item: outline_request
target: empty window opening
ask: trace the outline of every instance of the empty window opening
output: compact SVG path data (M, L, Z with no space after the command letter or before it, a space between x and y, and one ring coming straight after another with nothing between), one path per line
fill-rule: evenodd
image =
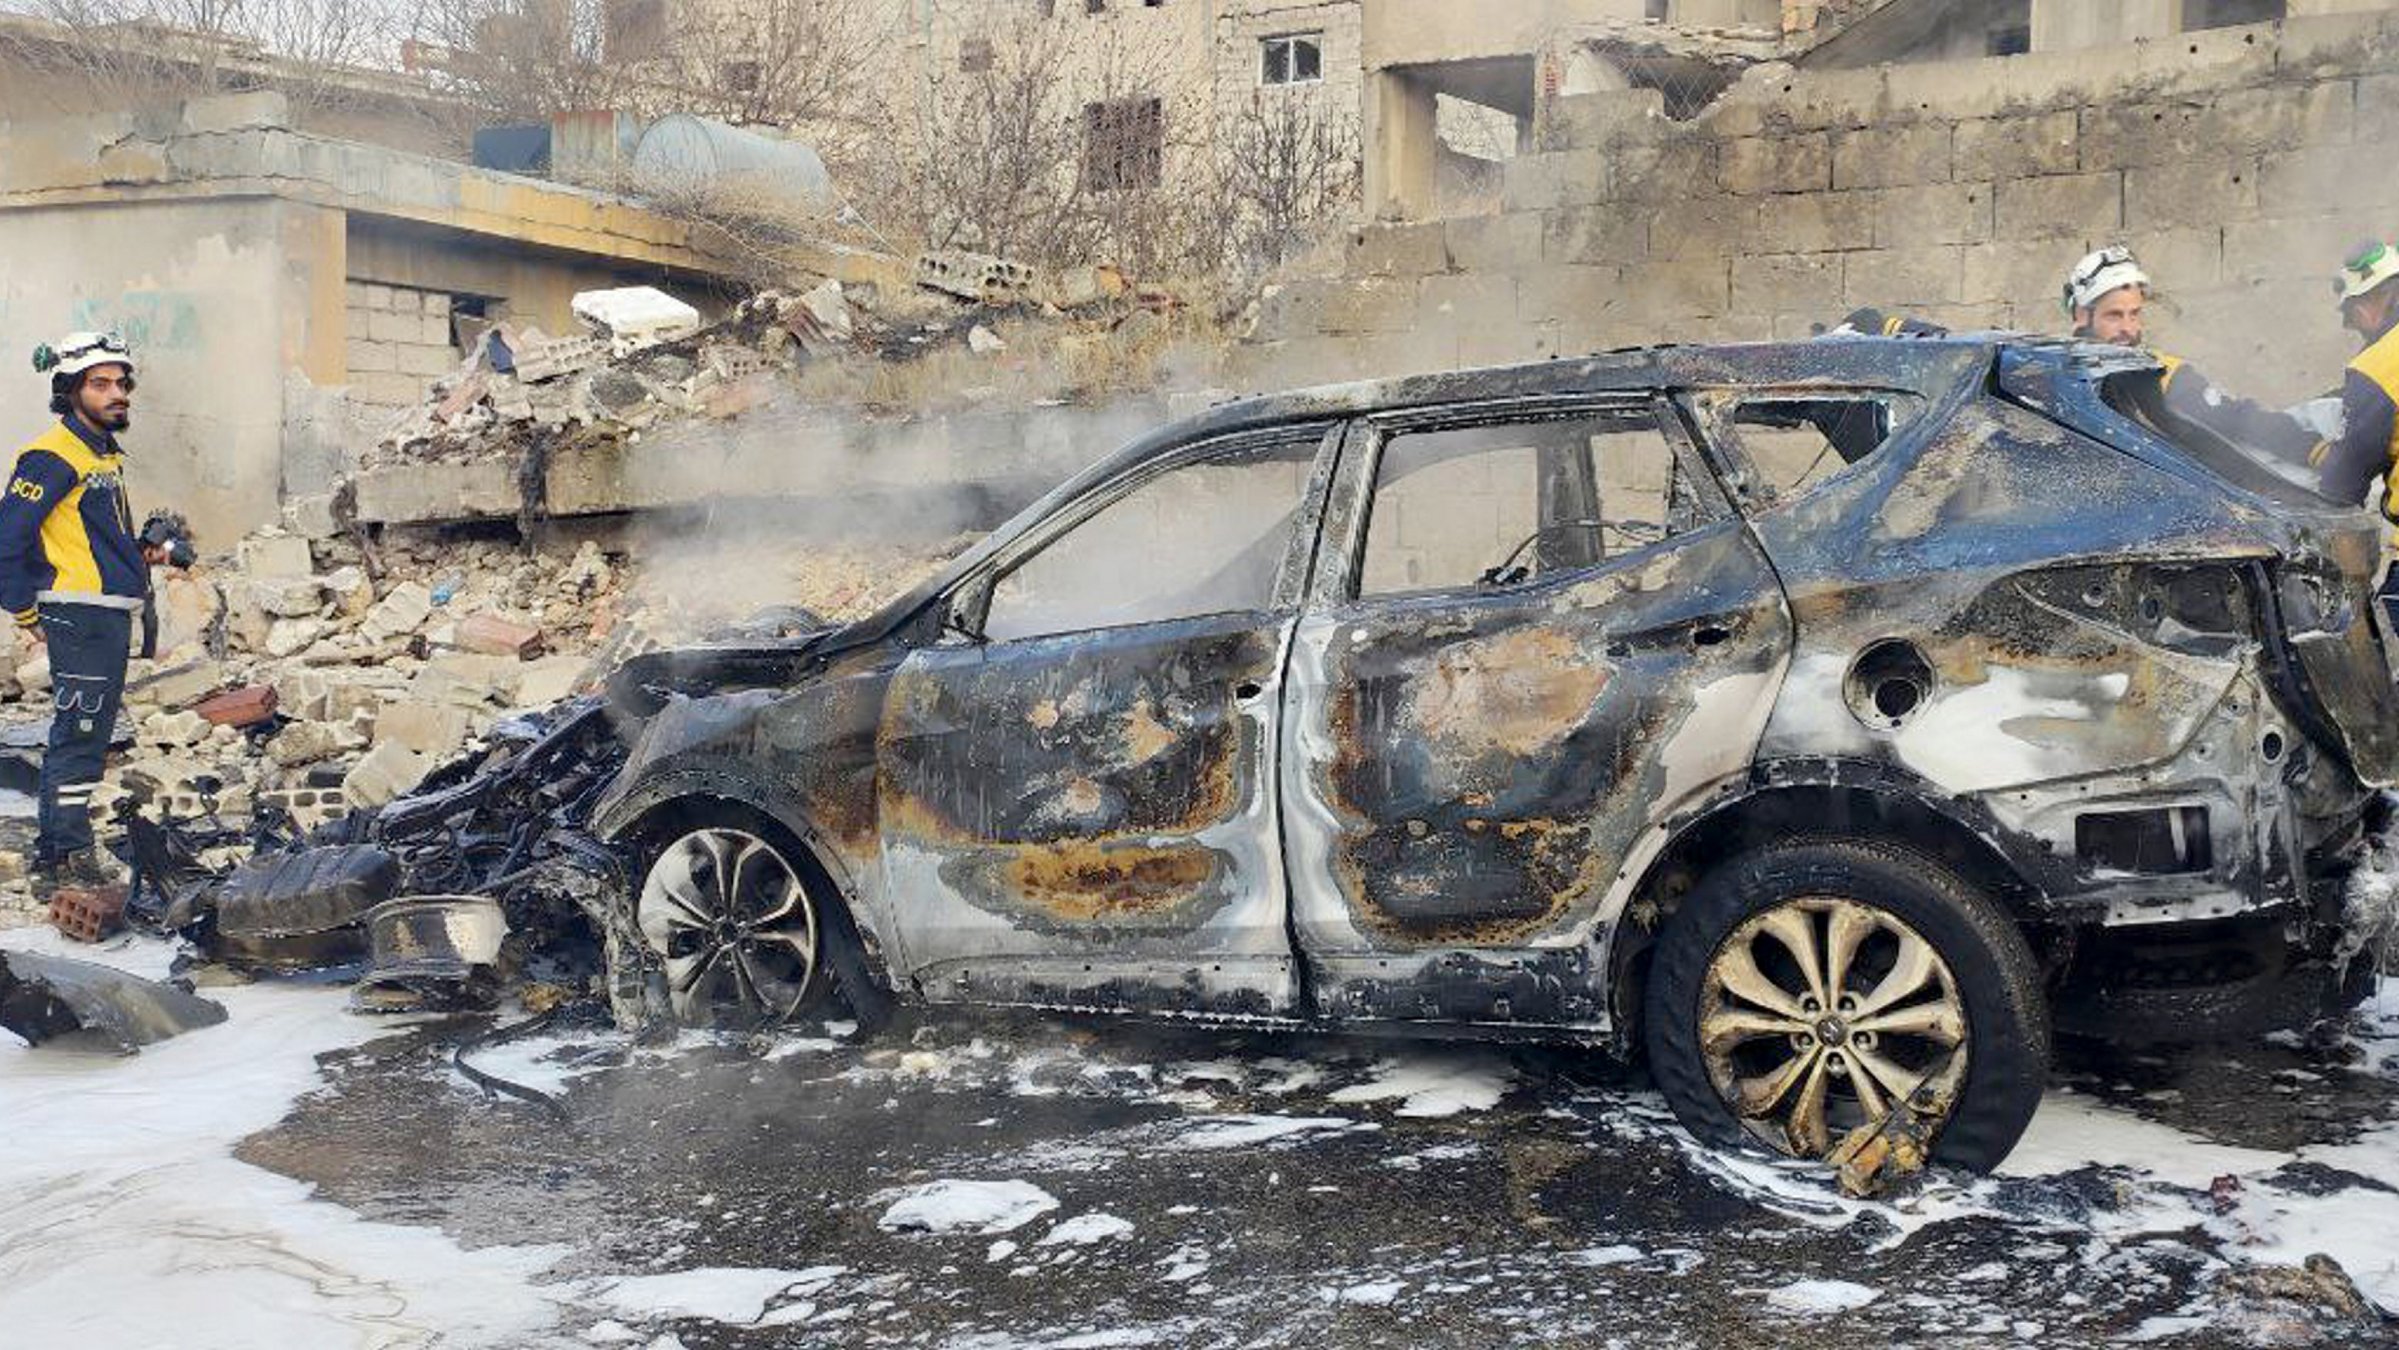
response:
M1503 588L1581 571L1657 544L1699 523L1698 501L1654 415L1646 406L1550 420L1396 434L1382 449L1359 574L1360 597L1452 589Z
M1112 191L1158 187L1162 179L1164 130L1162 102L1156 98L1133 98L1091 103L1084 108L1085 140L1082 174L1086 191Z
M1268 37L1261 40L1261 61L1260 82L1267 87L1319 82L1322 78L1321 33L1303 33Z
M992 40L987 37L968 37L961 43L959 65L962 72L975 73L990 71L995 67L995 50Z
M1716 439L1728 442L1740 466L1739 481L1743 496L1757 507L1803 496L1850 466L1865 461L1913 418L1921 402L1900 395L1859 395L1832 397L1754 397L1711 398L1703 417Z
M755 93L758 88L761 77L761 64L753 59L724 62L720 70L720 80L727 91L743 94Z
M988 640L1001 641L1226 613L1268 611L1320 441L1312 438L1260 448L1248 447L1161 472L1075 525L1012 568L993 586L982 629Z
M2279 21L2288 16L2288 0L2184 0L2183 27L2186 32L2229 26Z
M2027 23L1999 26L1990 31L1987 47L1988 54L1994 56L2010 56L2028 53L2031 49L2031 26Z

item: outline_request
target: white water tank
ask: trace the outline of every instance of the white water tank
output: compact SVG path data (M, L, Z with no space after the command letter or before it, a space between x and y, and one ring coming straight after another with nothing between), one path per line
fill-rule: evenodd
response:
M686 114L671 114L650 125L641 136L633 155L634 182L641 191L680 196L735 194L761 205L779 205L814 211L831 205L831 182L821 157L810 146Z

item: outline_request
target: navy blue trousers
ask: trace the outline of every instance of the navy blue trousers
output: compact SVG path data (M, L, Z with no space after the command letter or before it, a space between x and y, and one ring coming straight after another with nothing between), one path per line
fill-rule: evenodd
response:
M95 843L89 808L123 697L133 616L129 611L93 605L45 601L39 608L51 664L54 712L40 777L36 860L53 863Z

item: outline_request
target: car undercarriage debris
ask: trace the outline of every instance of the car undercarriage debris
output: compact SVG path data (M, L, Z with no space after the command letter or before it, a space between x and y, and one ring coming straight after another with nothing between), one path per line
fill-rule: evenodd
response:
M1955 1050L1906 1096L1895 1103L1880 1119L1855 1128L1825 1156L1837 1170L1838 1185L1849 1196L1864 1198L1883 1194L1921 1171L1930 1159L1941 1129L1952 1114L1968 1057Z
M89 1052L126 1055L170 1037L226 1020L223 1006L170 984L144 979L101 964L24 952L0 952L0 1026L34 1045Z
M491 1006L499 992L499 961L508 926L498 901L476 896L418 896L386 901L365 916L373 960L353 993L353 1006L363 1012L448 1011Z

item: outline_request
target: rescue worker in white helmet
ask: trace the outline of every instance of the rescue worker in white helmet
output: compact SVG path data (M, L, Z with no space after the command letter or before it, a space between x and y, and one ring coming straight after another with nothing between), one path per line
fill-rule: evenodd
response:
M2392 483L2394 458L2399 456L2399 248L2377 240L2353 249L2334 284L2345 327L2359 334L2365 346L2346 368L2341 394L2344 430L2325 452L2320 468L2323 493L2346 503L2359 503L2375 477L2386 478L2382 507L2385 514L2399 521L2399 484Z
M50 654L54 714L42 763L34 871L43 894L62 887L103 888L123 884L122 874L96 849L89 807L121 704L133 623L147 608L150 562L163 560L163 549L142 543L133 526L123 483L123 453L116 437L129 426L135 367L128 346L113 333L78 332L34 352L34 369L51 377L50 408L60 419L18 453L0 508L0 605L13 614L20 637Z
M2150 349L2162 365L2161 388L2168 411L2234 442L2292 464L2305 464L2322 438L2317 429L2294 415L2225 393L2183 359ZM2090 252L2075 265L2063 287L2063 304L2074 325L2074 336L2085 340L2135 348L2146 348L2145 313L2153 285L2129 249L2119 245Z

